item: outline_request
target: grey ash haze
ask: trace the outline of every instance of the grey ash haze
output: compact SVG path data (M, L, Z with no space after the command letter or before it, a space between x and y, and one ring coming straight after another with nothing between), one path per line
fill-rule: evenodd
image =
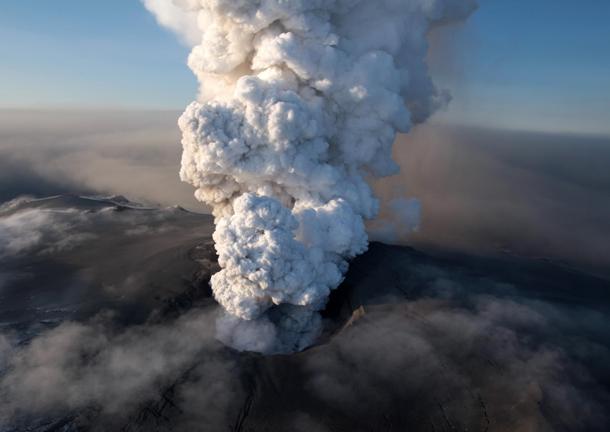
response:
M608 280L575 269L607 274L608 175L602 167L610 160L604 138L423 127L397 147L396 159L407 159L405 174L376 185L385 201L414 196L421 200L422 216L419 232L409 234L411 243L428 252L373 243L369 252L353 261L345 282L334 292L323 315L324 331L318 344L305 352L282 357L233 352L214 339L214 324L218 311L206 281L217 268L211 240L212 217L165 205L177 204L201 211L174 177L180 155L171 113L128 113L38 113L37 131L26 125L32 113L14 112L2 130L2 177L3 206L0 212L0 283L2 336L0 342L2 430L130 430L243 430L296 430L300 431L373 430L608 430L610 342ZM119 193L123 183L146 205L136 205L122 198L86 199L77 196ZM133 169L147 182L147 188L137 188L127 174ZM41 196L62 194L45 200L13 199L21 195ZM403 243L408 239L395 232L391 242ZM400 185L409 181L408 194Z
M124 194L135 200L168 205L180 204L192 208L198 206L189 187L181 183L176 173L180 158L179 137L176 126L177 111L151 111L45 110L6 110L0 110L0 198L4 201L22 195L45 196L66 192L89 193Z
M610 161L610 141L609 137L462 128L437 125L420 125L408 136L400 136L395 149L395 158L402 168L400 175L378 181L374 188L382 200L382 224L371 224L372 236L390 242L408 242L416 246L477 253L506 253L537 258L552 259L587 270L607 274L610 267L610 172L606 169ZM23 195L46 196L63 193L126 195L133 200L150 204L179 205L197 212L208 212L192 195L192 190L177 178L180 158L179 133L175 125L178 112L88 111L27 111L3 110L0 120L0 199L7 200ZM399 218L399 229L388 232L382 228L397 218L390 209L393 200L416 197L421 203L421 223L415 234L403 227L414 223Z

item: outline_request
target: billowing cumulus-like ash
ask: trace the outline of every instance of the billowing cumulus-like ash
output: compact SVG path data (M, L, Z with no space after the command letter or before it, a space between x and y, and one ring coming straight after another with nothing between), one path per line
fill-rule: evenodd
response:
M227 312L219 322L219 338L235 348L265 352L284 352L302 349L313 342L320 330L319 310L324 307L328 294L341 282L349 259L363 252L368 244L363 220L375 217L379 206L365 178L395 174L398 168L391 158L391 149L397 132L407 132L413 123L424 121L432 112L447 101L448 95L436 89L428 74L425 59L427 51L426 35L431 26L465 18L476 7L473 0L176 0L170 9L164 1L145 1L161 23L196 22L202 41L192 49L188 63L201 82L199 101L191 103L178 122L183 134L182 179L197 187L196 198L211 206L216 220L215 242L222 270L211 281L215 297Z

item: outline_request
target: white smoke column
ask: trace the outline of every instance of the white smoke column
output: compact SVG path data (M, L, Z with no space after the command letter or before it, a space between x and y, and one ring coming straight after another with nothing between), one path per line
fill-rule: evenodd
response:
M211 278L213 293L227 313L218 323L219 338L235 348L265 352L286 352L303 349L314 341L320 330L319 310L323 308L331 290L341 282L349 259L367 250L367 237L363 221L376 216L379 206L365 178L392 175L399 169L391 158L391 149L397 132L407 132L413 123L423 121L449 98L432 84L425 62L427 50L426 35L431 26L465 18L475 7L474 0L182 0L174 3L183 8L185 17L164 18L172 23L197 19L202 42L194 47L187 62L201 83L199 99L188 107L178 122L183 134L182 180L196 186L196 198L211 206L217 223L214 238L222 270ZM153 11L157 2L147 1Z

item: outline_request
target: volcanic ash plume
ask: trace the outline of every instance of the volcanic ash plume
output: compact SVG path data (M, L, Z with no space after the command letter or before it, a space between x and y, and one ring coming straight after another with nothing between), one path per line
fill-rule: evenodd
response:
M213 293L227 314L218 321L219 338L235 348L265 352L287 352L302 349L313 342L321 330L319 314L331 290L340 284L350 259L366 250L367 240L363 220L376 216L379 206L365 178L395 174L398 168L391 158L391 149L397 132L407 132L413 123L422 122L449 97L436 89L430 79L425 62L427 48L426 35L431 26L465 18L474 8L474 0L181 0L168 5L159 0L146 0L147 7L157 14L160 23L196 22L202 41L194 47L187 62L201 83L199 99L188 107L178 122L183 134L182 180L196 186L196 198L212 207L216 222L214 238L222 270L211 278ZM180 17L163 15L182 10Z

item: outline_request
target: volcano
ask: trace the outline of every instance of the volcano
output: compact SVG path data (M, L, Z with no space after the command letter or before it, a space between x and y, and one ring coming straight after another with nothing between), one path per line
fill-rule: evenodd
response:
M608 328L609 281L543 260L480 257L449 253L433 253L372 242L367 252L353 260L345 280L332 294L322 314L324 331L317 342L305 351L280 356L236 351L215 340L214 326L219 309L209 287L210 276L219 270L212 240L213 218L178 208L144 207L121 197L63 196L41 199L19 199L4 205L0 212L2 258L0 268L2 342L0 356L3 431L154 431L227 430L240 431L561 430L607 430L610 375L610 340Z

